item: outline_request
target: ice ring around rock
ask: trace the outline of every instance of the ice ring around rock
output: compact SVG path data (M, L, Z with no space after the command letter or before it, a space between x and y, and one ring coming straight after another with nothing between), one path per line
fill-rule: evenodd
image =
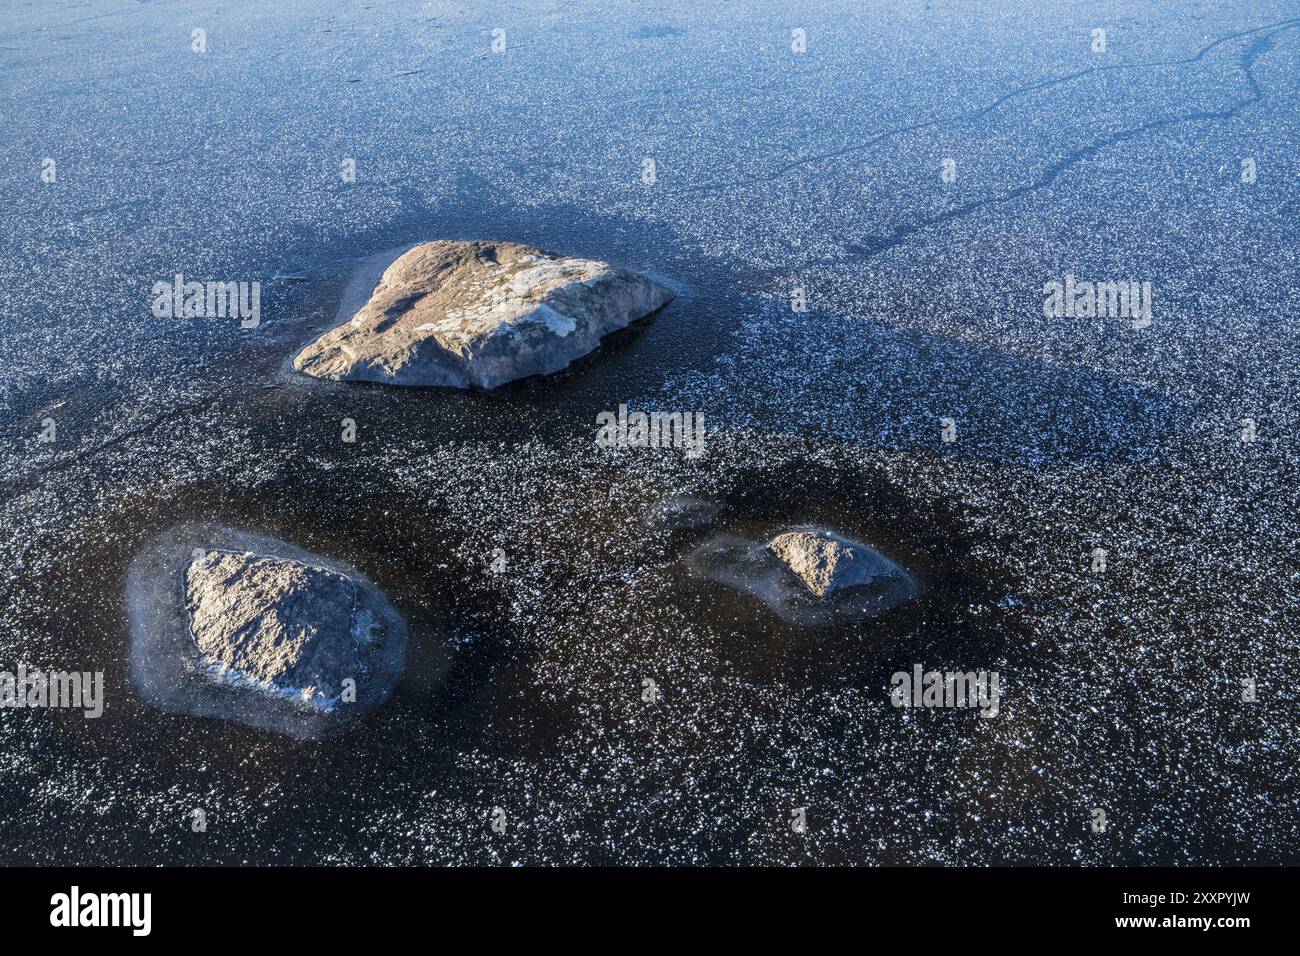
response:
M348 565L310 553L282 540L209 525L185 524L170 529L150 542L133 561L127 577L127 600L132 624L131 671L134 686L146 701L166 711L228 719L302 738L315 738L335 732L384 702L401 673L406 641L406 623L372 582Z
M807 526L780 533L764 543L729 534L716 535L703 543L688 556L687 563L698 574L760 599L783 619L802 625L818 625L877 615L915 596L919 590L916 580L906 570L878 550L824 528Z

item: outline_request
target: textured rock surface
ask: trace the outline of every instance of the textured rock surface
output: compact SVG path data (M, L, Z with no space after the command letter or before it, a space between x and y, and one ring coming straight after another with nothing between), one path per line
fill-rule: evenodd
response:
M133 560L127 576L126 597L131 619L131 673L133 685L143 700L169 713L226 719L311 740L339 732L384 702L402 674L407 634L406 623L379 589L355 568L274 538L206 523L183 523L158 534Z
M185 574L185 592L191 632L204 661L218 678L260 690L293 696L314 707L334 707L344 680L361 676L360 651L382 637L382 623L358 602L355 582L335 571L294 561L245 552L211 551L194 559Z
M902 574L902 569L878 551L829 531L818 529L789 531L776 536L768 544L769 551L788 566L815 596L820 598L835 590L869 583L881 577Z
M597 347L601 338L658 309L674 297L669 289L643 276L597 261L559 257L516 243L438 241L420 244L400 256L385 272L369 300L350 321L324 334L297 354L293 367L317 378L405 385L493 388L518 378L555 372Z

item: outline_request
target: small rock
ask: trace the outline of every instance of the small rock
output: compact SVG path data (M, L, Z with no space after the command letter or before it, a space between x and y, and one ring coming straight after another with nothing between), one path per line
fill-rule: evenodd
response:
M878 551L826 530L813 529L787 532L774 537L767 545L769 551L788 566L815 596L820 598L837 589L867 584L882 576L901 575L903 569Z
M729 533L717 534L688 554L687 565L697 574L760 600L781 618L804 627L843 624L875 616L915 597L920 590L914 578L903 568L876 550L822 528L802 528L777 535L766 544Z
M561 257L518 243L434 241L411 248L388 267L368 301L350 321L322 335L299 353L292 364L301 372L323 379L376 382L399 385L490 389L527 376L554 373L599 346L601 338L662 307L674 297L672 291L646 277L598 261Z

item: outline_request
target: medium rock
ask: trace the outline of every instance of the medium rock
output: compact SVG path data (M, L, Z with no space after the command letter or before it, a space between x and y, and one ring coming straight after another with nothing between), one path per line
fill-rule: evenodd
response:
M213 550L196 557L185 573L186 604L193 638L213 676L235 685L295 698L307 705L329 710L338 704L343 681L361 674L360 652L382 638L382 622L360 602L353 580L320 566L246 552L238 553Z
M597 347L602 337L662 307L675 296L670 290L644 276L597 261L561 257L516 243L438 241L421 244L401 255L385 272L369 300L350 321L324 334L297 355L293 367L317 378L402 385L492 388L530 375L554 373Z
M132 679L148 702L172 712L226 718L306 739L334 732L384 701L401 673L407 626L381 592L355 569L272 538L213 526L186 524L163 533L137 556L128 574L127 592L132 624Z

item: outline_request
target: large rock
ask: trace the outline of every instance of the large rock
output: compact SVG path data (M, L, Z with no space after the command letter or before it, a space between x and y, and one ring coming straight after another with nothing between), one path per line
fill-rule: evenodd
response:
M131 670L134 685L145 700L170 712L225 718L303 738L320 737L343 728L384 701L401 675L407 633L405 622L376 587L351 566L304 551L282 540L204 524L185 524L174 527L151 541L132 563L126 584L132 627Z
M768 550L785 564L813 594L820 598L837 589L865 585L879 578L903 573L900 567L880 552L824 529L792 531L777 535L768 544Z
M404 385L493 388L518 378L555 372L597 347L602 337L662 307L674 297L669 289L643 276L599 261L560 257L517 243L434 241L411 248L388 267L368 301L350 321L322 335L294 358L295 369L319 378Z

